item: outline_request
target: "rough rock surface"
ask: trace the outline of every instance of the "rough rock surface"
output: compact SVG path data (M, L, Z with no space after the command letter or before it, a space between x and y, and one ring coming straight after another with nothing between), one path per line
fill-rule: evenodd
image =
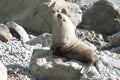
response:
M105 41L104 42L103 35L99 34L94 31L81 29L77 29L76 32L77 36L83 41L95 50L95 51L98 55L99 59L99 66L101 74L99 75L96 70L95 67L92 66L89 72L90 73L85 74L81 76L80 71L82 65L85 65L80 62L75 60L69 60L65 58L53 59L52 56L52 51L50 51L51 41L51 34L47 33L37 36L32 35L34 34L27 34L31 41L24 42L21 40L16 40L16 39L10 42L5 43L1 41L0 42L0 60L6 67L8 71L8 76L7 80L60 80L120 80L120 51L120 47L117 43L119 42L119 32L115 34L110 36L111 40L116 43L113 43L115 47L111 46L111 44ZM52 20L50 20L52 16L51 16L50 12L52 8L59 11L67 14L76 26L76 24L81 21L80 15L81 17L80 11L76 5L76 4L68 2L66 2L63 0L28 0L30 1L24 0L0 0L0 21L1 23L5 23L9 21L17 21L17 23L21 25L21 23L24 28L32 29L31 30L38 33L46 32L50 32L51 28ZM117 7L112 3L107 0L100 0L93 5L98 9L100 5L100 7L102 7L101 12L98 11L98 13L95 11L98 15L100 12L100 19L100 20L104 20L104 19L109 22L110 26L113 26L111 21L113 21L115 25L115 27L119 30L118 25L119 27L119 12ZM102 24L100 22L100 25L105 25L108 23L106 21ZM85 27L92 27L89 25L85 25ZM57 2L53 6L54 1ZM107 49L110 45L111 49ZM109 34L112 34L113 32L109 32ZM1 78L0 76L0 80L3 80L2 77ZM100 2L100 3L98 7L98 2ZM105 14L105 16L101 16L103 14ZM98 19L94 21L99 21L99 19ZM113 40L113 36L115 40ZM93 16L92 19L94 20ZM102 3L105 2L105 4ZM91 1L93 0L88 0ZM75 6L77 7L72 7ZM118 15L117 17L115 16ZM1 68L1 63L0 66ZM112 31L111 28L110 29ZM1 76L1 72L0 75Z
M80 38L93 48L97 52L99 59L99 65L101 74L99 75L97 75L96 68L95 70L93 66L92 69L89 73L88 73L81 76L79 72L81 67L83 64L78 61L71 60L67 60L64 58L59 59L54 62L51 55L52 52L49 49L49 47L37 47L33 52L32 59L31 57L30 67L31 73L33 73L37 79L50 80L48 79L54 80L54 79L58 80L62 79L67 80L85 80L115 80L119 80L120 76L119 71L120 65L118 65L120 57L120 55L109 51L107 50L101 50L101 47L107 46L107 44L105 43L103 38L101 34L97 34L93 31L83 30L77 30L76 33L78 36ZM53 74L48 74L51 73ZM96 42L97 40L97 44ZM68 76L69 74L69 78ZM90 39L87 39L88 38ZM62 76L64 77L61 77Z
M4 64L0 61L0 80L7 80L7 69Z
M33 47L29 45L27 45L21 41L19 41L15 40L10 42L4 43L0 41L0 58L1 62L3 62L6 66L9 71L10 69L14 70L16 73L21 74L27 75L27 77L28 77L32 80L34 80L34 77L30 74L29 69L29 65L30 59L32 55L33 49ZM13 78L15 77L8 76L8 80L20 80L19 77Z
M119 75L120 77L120 70L119 72L120 67L119 63L118 63L120 59L120 54L113 53L107 50L103 51L100 51L99 53L99 55L100 53L99 58L101 62L101 73L102 79L100 80L119 80L120 79Z
M33 55L31 59L30 67L31 71L35 76L38 80L74 80L72 79L77 80L79 80L81 76L80 71L81 67L82 69L83 64L78 61L73 61L75 60L68 61L68 60L64 58L54 59L53 61L52 53L51 55L52 51L51 52L48 46L48 48L44 48L44 47L38 50L35 50L33 53ZM93 76L97 78L98 80L100 77L100 76L96 69L94 68L96 67L91 67L91 71L90 69L91 74L94 73L92 74L96 74L96 77L95 75L89 76L92 78Z
M3 24L0 24L0 40L4 42L12 41L13 37L11 33L10 32L9 28Z
M113 48L109 51L113 52L118 53L120 54L120 47L114 47L116 48Z
M23 27L12 21L11 22L7 22L6 25L10 30L10 31L13 35L15 37L25 42L30 40L28 35L26 31L25 31Z
M77 37L86 43L94 49L97 50L95 49L101 50L99 49L104 49L106 47L111 45L106 42L105 41L102 35L103 34L96 34L95 31L90 31L92 30L88 31L90 30L81 29L77 29L76 31L76 35L79 36ZM96 48L96 46L97 46L97 47Z
M40 48L40 46L43 47L50 47L51 45L51 34L47 33L43 33L45 34L42 34L34 38L27 42L25 43L31 45L33 46L38 45L39 45Z
M108 50L102 50L101 48L108 45L108 43L104 41L104 40L101 34L98 34L93 31L84 30L80 29L81 30L77 29L76 32L76 33L80 39L81 39L89 45L97 52L99 59L100 72L101 72L100 76L96 74L96 70L93 66L92 69L94 70L90 70L90 72L81 76L80 76L79 72L80 72L81 65L83 65L81 62L73 60L68 60L64 58L63 58L56 60L55 59L55 63L53 62L52 57L51 55L52 51L50 51L51 35L47 33L37 36L29 35L30 39L30 42L28 43L24 43L20 41L15 40L11 42L7 43L1 42L0 40L0 59L6 66L8 70L13 70L14 75L18 75L15 77L10 77L12 76L8 75L8 80L22 80L21 77L23 77L28 80L35 80L36 76L39 76L36 78L43 78L46 80L49 78L52 80L52 78L56 78L63 79L63 78L67 80L68 79L70 80L70 78L73 80L73 78L78 80L97 80L95 79L102 80L119 80L120 76L120 67L119 62L120 58L120 54L118 54L111 52ZM52 76L52 73L55 73L54 76ZM56 75L59 74L61 75ZM59 77L62 76L64 77ZM44 48L43 46L44 44ZM29 64L30 62L30 66ZM81 77L81 79L79 78Z
M115 47L120 46L120 32L118 32L110 36L108 36L108 39L109 43L113 46L117 46Z
M119 31L120 31L120 8L110 0L100 0L96 2L95 2L91 8L90 8L83 14L81 26L80 24L79 27L83 27L88 29L92 29L96 31L100 32L104 34L108 34L107 35L115 33Z
M81 23L81 13L80 15L81 10L80 10L78 5L77 4L69 3L71 2L66 2L63 0L33 0L35 1L31 0L27 1L28 0L8 0L10 1L6 0L1 0L0 3L0 11L1 9L0 13L1 17L0 15L0 22L14 21L23 26L24 28L30 30L28 31L32 31L36 33L51 32L52 26L49 24L53 24L49 21L51 21L50 15L50 11L49 10L54 7L52 7L50 6L54 3L52 2L56 2L55 7L57 9L61 11L63 9L65 9L68 15L75 25L77 25L80 21Z

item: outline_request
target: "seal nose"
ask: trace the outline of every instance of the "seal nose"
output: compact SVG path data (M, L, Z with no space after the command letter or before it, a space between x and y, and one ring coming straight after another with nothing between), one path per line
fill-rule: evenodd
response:
M61 14L57 14L57 17L61 19L62 19L62 15Z

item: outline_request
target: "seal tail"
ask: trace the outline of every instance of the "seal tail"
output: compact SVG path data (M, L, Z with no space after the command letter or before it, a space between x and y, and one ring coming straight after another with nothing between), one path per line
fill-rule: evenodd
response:
M98 67L98 62L97 60L94 64L95 67L99 73L100 75L99 65Z

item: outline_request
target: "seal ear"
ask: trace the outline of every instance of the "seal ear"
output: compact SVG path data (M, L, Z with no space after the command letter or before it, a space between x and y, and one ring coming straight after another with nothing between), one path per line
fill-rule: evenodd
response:
M52 9L55 7L56 2L53 2L50 6L49 8Z
M90 66L86 65L85 66L84 65L80 71L81 74L84 74L89 72Z
M54 15L56 12L59 12L59 10L51 9L51 11Z

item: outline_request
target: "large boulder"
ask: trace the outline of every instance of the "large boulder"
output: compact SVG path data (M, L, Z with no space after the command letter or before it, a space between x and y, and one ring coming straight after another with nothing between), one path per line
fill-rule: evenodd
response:
M81 69L83 65L84 64L78 61L72 60L68 60L64 58L55 59L53 60L52 54L52 50L51 52L49 47L41 47L43 48L36 49L34 50L33 55L31 59L30 65L30 69L31 73L33 73L37 79L38 80L80 80L78 79L82 78L80 72ZM86 77L89 78L99 79L100 77L100 76L95 67L93 66L92 66L89 72L89 73L86 74Z
M29 41L30 40L28 35L26 31L25 31L23 27L12 21L6 23L7 27L11 30L10 31L13 35L15 37L23 41L24 42Z
M120 55L120 47L114 47L116 48L112 48L110 51L117 53L119 53Z
M117 47L120 46L120 32L118 32L110 36L108 36L108 40L111 45L116 47L117 45Z
M26 29L28 29L28 30L36 33L51 32L52 27L51 24L52 24L51 21L52 20L50 15L50 9L53 9L54 8L60 11L62 11L62 9L64 13L64 10L76 26L79 22L81 22L81 13L80 15L81 10L80 10L78 5L76 4L72 4L74 3L67 2L64 0L33 0L35 1L31 0L27 1L28 0L0 0L0 11L1 9L0 13L1 17L0 15L0 21L4 22L9 21L14 21L21 25ZM55 1L55 5L54 6L50 6L54 3Z
M7 80L7 69L4 64L0 61L0 80Z
M78 27L83 27L88 29L92 29L98 32L100 32L104 34L108 34L107 35L115 33L119 31L120 31L120 8L110 0L100 0L96 2L95 2L92 7L87 10L83 15L81 25Z

